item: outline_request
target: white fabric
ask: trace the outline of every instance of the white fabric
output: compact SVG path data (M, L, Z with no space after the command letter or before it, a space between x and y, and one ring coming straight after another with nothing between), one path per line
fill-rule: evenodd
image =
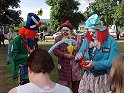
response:
M69 88L62 85L56 83L56 85L52 90L51 88L47 86L42 89L34 84L30 82L31 83L28 83L24 85L16 87L17 93L71 93L70 89Z
M8 38L9 42L12 42L13 38L18 34L15 32L9 32L7 35L7 40Z
M67 27L63 27L62 30L66 30L70 31L71 30Z
M32 20L37 24L38 24L38 21L33 17L35 16L31 16Z

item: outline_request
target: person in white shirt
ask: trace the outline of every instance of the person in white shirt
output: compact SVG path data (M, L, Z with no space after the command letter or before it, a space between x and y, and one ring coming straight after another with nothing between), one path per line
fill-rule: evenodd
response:
M54 64L52 56L45 50L43 50L39 48L39 49L34 50L29 56L27 60L28 73L29 79L30 82L24 85L16 87L10 90L8 93L72 93L70 89L69 88L54 82L50 79L50 75L52 71L54 68Z
M11 62L10 63L11 59L11 50L13 38L18 34L15 32L14 31L14 27L12 26L10 26L9 31L8 35L7 33L7 38L9 42L8 47L8 51L7 60L7 64L8 66Z

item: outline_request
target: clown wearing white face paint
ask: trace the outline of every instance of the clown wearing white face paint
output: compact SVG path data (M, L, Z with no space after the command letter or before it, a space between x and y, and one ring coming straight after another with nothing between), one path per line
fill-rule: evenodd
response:
M87 31L86 33L86 37L85 37L81 47L76 55L75 59L78 60L85 56L85 61L90 63L84 67L85 71L80 82L79 89L79 93L105 93L110 90L110 87L107 81L108 81L108 77L111 67L113 60L118 54L118 45L114 38L108 34L108 28L107 30L106 26L102 26L101 21L98 17L98 16L99 15L95 14L91 16L90 16L86 22L86 27ZM84 51L84 50L86 50L85 54Z
M53 52L58 58L58 73L59 83L61 84L69 87L70 82L72 86L72 89L73 93L78 93L78 89L80 80L82 76L82 74L81 67L79 63L76 63L76 59L75 61L74 57L77 51L80 47L82 43L82 37L79 35L73 33L73 28L70 22L67 20L66 22L61 25L61 31L62 29L61 35L55 38L55 43L56 43L64 39L68 39L70 38L76 40L78 43L79 44L75 46L73 42L72 44L71 40L70 42L66 42L61 44L55 48Z

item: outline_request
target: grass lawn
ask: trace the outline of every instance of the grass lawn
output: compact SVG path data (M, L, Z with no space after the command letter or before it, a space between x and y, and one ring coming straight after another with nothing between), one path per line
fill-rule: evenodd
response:
M17 85L17 80L13 80L12 77L11 73L10 72L9 66L7 64L6 66L7 56L7 44L6 47L0 47L0 93L8 93L9 90ZM57 66L56 68L57 64L57 58L52 54L51 54L53 57L55 64L55 68L53 72L51 77L53 81L57 82L58 81L57 78ZM53 42L53 40L51 40L47 42L39 42L39 47L43 48L41 49L46 49L47 50L52 46ZM120 53L124 53L124 40L120 40L119 43L119 51Z

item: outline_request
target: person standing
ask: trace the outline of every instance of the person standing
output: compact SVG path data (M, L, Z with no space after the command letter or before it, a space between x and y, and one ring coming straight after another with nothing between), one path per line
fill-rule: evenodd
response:
M18 79L18 77L20 81L19 84L22 85L28 82L29 82L28 77L28 71L26 65L26 61L31 52L35 50L36 49L36 45L37 41L36 42L35 38L37 34L37 32L36 31L40 28L37 28L41 26L41 22L39 17L36 14L32 13L28 13L27 18L26 26L23 27L19 29L18 35L13 39L12 45L11 60L12 58L11 69L13 76L14 79Z
M82 76L81 66L77 63L76 64L76 60L74 58L75 55L80 46L81 46L82 42L82 36L80 35L74 34L72 24L68 21L70 20L66 20L66 22L62 24L61 25L61 35L57 36L55 39L55 43L56 43L62 40L67 39L73 39L77 41L78 43L78 45L75 45L73 42L69 41L71 42L66 42L61 44L54 49L53 51L54 55L58 57L58 75L59 83L65 86L68 86L69 88L71 82L72 87L72 92L74 93L78 93L78 89L80 80ZM73 49L69 49L69 47L71 48Z
M46 34L46 32L47 31L43 30L43 38L42 38L44 42L46 40L46 36L45 38Z
M0 28L0 48L1 46L1 41L3 43L3 47L5 47L4 39L5 39L4 35L2 30Z
M11 62L11 52L12 42L14 38L17 34L18 33L14 32L14 27L12 26L10 26L9 31L8 35L7 33L7 38L9 42L8 46L8 50L7 61L7 65L11 63L10 60Z
M109 75L111 67L112 64L114 59L118 54L118 45L116 41L113 37L109 35L108 30L109 29L105 26L102 26L101 21L98 16L97 14L93 14L87 19L85 23L86 25L87 32L81 47L76 55L75 59L78 60L83 59L81 58L86 57L82 60L85 61L85 65L87 61L89 63L83 67L85 70L85 71L80 82L79 89L79 93L107 93L110 89L110 84L108 84ZM85 53L84 51L85 49Z

